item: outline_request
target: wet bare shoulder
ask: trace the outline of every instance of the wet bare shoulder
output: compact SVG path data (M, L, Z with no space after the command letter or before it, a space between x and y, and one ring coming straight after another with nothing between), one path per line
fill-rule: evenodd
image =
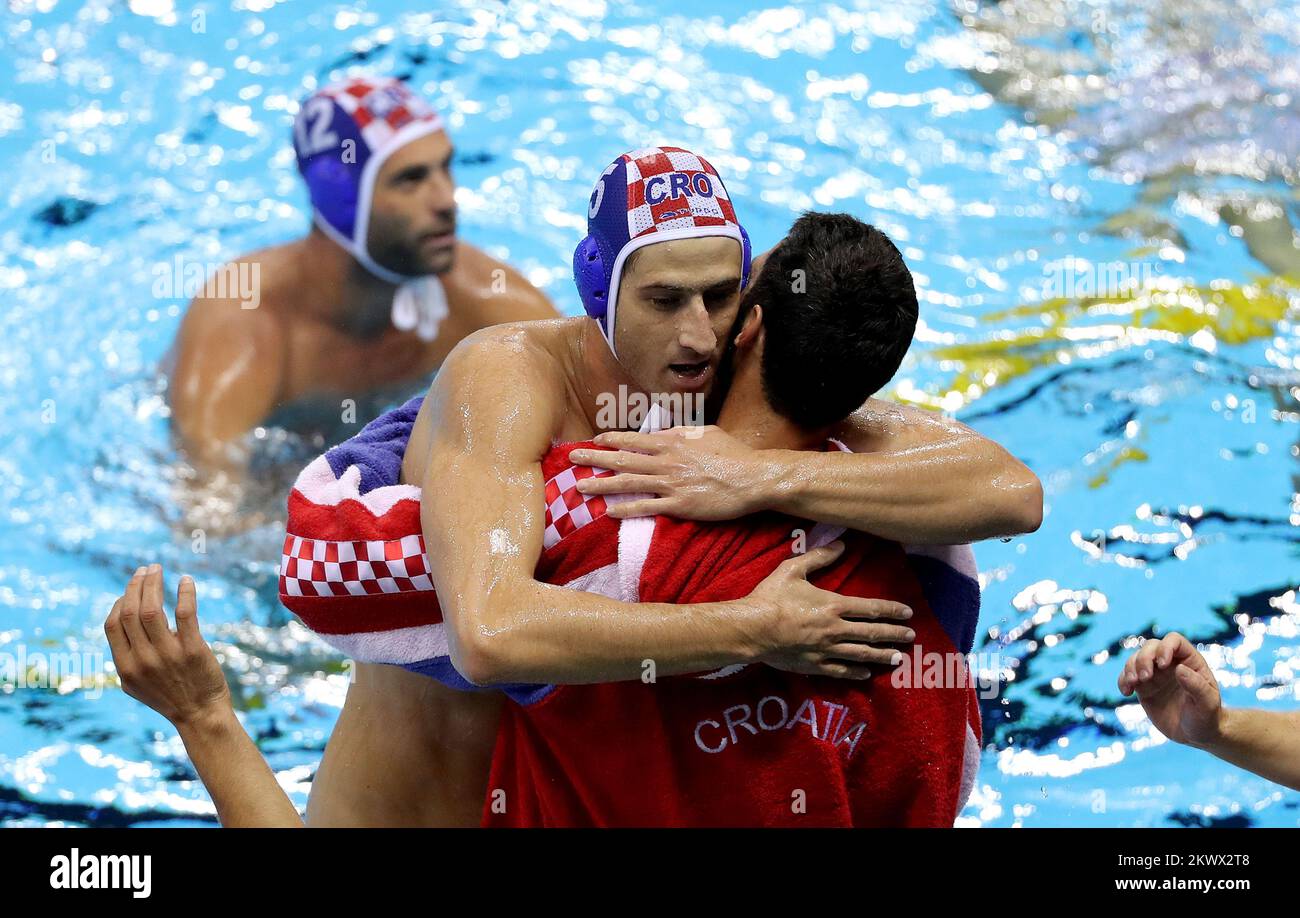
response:
M468 243L457 241L454 267L442 279L451 305L468 313L477 327L495 324L528 320L554 319L558 313L548 297L515 268Z
M479 330L459 343L442 366L432 390L436 396L438 415L448 417L447 411L463 415L470 408L478 418L513 423L526 419L530 428L539 425L549 428L558 425L564 414L566 389L566 329L562 320L498 325Z
M504 323L481 329L465 337L450 353L448 363L454 361L467 367L476 367L486 364L499 367L514 365L528 372L536 372L553 381L562 381L565 370L565 360L582 320L569 318Z
M937 412L873 397L837 426L833 434L855 452L868 452L902 448L911 442L926 442L942 431L964 429L964 425Z

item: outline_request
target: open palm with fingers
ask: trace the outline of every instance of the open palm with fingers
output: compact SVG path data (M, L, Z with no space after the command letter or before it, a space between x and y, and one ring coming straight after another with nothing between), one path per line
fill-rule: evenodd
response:
M176 628L172 631L163 607L163 574L160 564L138 569L113 607L103 626L124 691L178 725L232 709L228 684L215 656L199 631L194 580L183 576L178 588L175 612Z

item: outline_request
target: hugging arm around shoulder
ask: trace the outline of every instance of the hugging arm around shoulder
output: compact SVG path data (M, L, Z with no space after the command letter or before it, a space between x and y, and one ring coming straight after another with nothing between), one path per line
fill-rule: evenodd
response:
M751 611L744 602L685 606L621 603L614 599L539 582L534 573L543 545L545 495L540 465L566 408L563 378L549 357L517 330L487 331L464 341L445 364L427 399L434 432L422 489L421 519L432 575L444 609L450 653L457 668L472 682L595 682L637 678L644 658L654 656L663 672L700 671L751 657L756 652L746 626Z
M1033 532L1042 523L1043 491L1036 476L1004 448L962 424L937 413L874 399L836 428L835 434L853 453L802 453L776 451L783 468L790 474L776 473L769 508L825 523L835 524L906 544L954 545Z

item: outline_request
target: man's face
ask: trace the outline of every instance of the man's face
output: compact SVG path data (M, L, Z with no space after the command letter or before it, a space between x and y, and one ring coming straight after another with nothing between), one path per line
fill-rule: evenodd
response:
M367 243L368 251L381 266L401 274L416 276L441 273L451 269L454 252L456 209L451 168L453 149L445 132L439 131L412 141L398 150L384 162L375 181Z
M738 309L741 274L741 244L728 237L704 237L667 241L646 246L633 253L622 271L616 309L615 345L621 365L646 393L708 393L713 385L730 330Z

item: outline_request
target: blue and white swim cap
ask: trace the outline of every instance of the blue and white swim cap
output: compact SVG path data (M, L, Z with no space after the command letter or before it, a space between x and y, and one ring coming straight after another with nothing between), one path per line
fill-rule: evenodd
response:
M442 118L398 79L352 78L319 90L304 101L294 121L294 145L299 170L309 189L316 225L373 274L391 283L400 284L413 279L380 266L370 255L366 246L374 184L383 162L398 149L421 137L444 129Z
M617 295L622 269L630 254L645 245L676 239L723 235L738 240L742 246L742 288L748 283L752 250L747 233L739 223L721 177L707 160L685 149L665 146L631 151L620 156L603 172L590 197L588 213L588 234L574 251L574 277L587 314L596 319L613 352Z

